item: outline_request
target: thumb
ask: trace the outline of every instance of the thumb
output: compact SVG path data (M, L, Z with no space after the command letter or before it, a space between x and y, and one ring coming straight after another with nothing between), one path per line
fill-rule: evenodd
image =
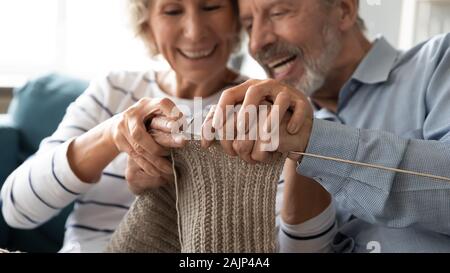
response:
M161 131L155 130L151 130L150 132L155 142L164 147L169 148L180 148L184 147L187 143L188 139L182 134L178 134L166 133Z

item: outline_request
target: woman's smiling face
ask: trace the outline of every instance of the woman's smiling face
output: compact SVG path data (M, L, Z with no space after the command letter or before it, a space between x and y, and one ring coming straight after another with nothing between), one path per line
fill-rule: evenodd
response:
M153 40L156 47L168 62L177 74L190 81L196 82L204 80L223 72L238 38L238 16L231 0L152 0L150 5L149 12L149 38Z

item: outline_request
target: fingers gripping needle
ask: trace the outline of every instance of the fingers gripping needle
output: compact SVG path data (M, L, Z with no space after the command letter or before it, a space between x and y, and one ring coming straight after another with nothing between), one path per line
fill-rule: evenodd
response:
M346 160L333 157L329 157L325 156L308 153L300 152L288 152L291 154L299 155L307 157L315 158L325 160L349 164L357 166L376 169L398 173L422 177L440 181L450 183L450 178L431 174L395 168L387 167L381 165L365 163L356 161ZM201 134L197 132L195 134L192 127L194 123L194 120L199 117L195 115L189 119L187 123L186 129L181 132L184 135L189 137L196 136L201 137Z

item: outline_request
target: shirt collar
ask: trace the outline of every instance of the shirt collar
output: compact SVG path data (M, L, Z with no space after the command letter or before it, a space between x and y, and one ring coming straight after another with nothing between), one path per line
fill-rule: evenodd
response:
M375 40L371 49L366 56L359 65L351 78L364 83L369 84L373 84L387 81L390 73L400 52L390 45L388 41L384 37L380 36Z

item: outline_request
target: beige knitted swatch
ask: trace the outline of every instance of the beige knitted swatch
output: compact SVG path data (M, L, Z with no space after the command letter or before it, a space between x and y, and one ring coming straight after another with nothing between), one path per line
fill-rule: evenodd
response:
M135 201L114 233L106 249L106 252L117 253L173 253L180 252L180 248L177 223L177 218L175 189L174 184L168 184L163 187L156 189L152 189L137 197Z
M137 199L114 234L106 251L111 252L202 252L230 252L234 253L257 252L276 252L275 217L275 201L277 185L286 156L278 155L268 163L252 165L240 159L224 154L221 147L216 144L207 150L201 149L198 141L192 141L184 149L174 150L172 156L177 171L175 187L170 185L158 190L149 191Z

